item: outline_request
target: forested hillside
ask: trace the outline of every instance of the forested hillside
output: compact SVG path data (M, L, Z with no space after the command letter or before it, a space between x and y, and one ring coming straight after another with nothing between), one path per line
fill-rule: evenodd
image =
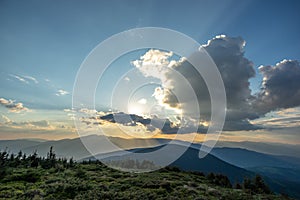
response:
M243 183L232 186L228 178L224 175L211 173L206 175L198 172L186 172L174 167L167 167L157 171L148 173L134 173L124 172L109 168L98 161L88 161L77 163L72 159L57 159L55 153L51 148L46 158L39 157L37 152L27 156L21 152L16 155L5 152L0 152L0 199L273 199L279 199L288 198L283 195L274 195L265 184L262 178L258 175L252 180L246 178Z

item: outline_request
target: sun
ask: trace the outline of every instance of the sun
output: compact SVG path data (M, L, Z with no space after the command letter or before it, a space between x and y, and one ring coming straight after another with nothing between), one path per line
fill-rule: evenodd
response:
M134 104L130 105L128 107L128 113L130 114L143 115L145 114L145 110L144 110L143 106Z

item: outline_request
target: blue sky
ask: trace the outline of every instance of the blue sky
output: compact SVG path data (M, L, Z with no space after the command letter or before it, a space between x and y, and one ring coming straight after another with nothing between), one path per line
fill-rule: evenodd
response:
M217 35L223 34L233 37L241 36L247 43L245 49L245 56L254 63L255 71L261 65L274 65L284 59L300 60L300 54L299 50L300 44L300 5L299 1L270 1L250 0L240 1L236 0L220 1L215 0L183 1L141 1L135 0L129 1L95 1L91 0L83 1L76 0L56 1L18 1L1 0L0 5L0 97L21 102L27 107L33 110L60 110L71 107L72 88L78 70L81 64L90 51L102 41L114 34L133 28L150 26L168 28L179 31L193 38L201 44L205 44ZM259 90L262 78L258 72L256 77L251 79L250 88L255 92ZM5 108L1 108L4 115L13 118L19 118L15 114L6 112ZM125 59L117 62L129 68L130 64ZM108 76L113 76L121 72L115 67ZM132 54L132 58L137 59L140 55ZM33 115L28 115L29 121Z

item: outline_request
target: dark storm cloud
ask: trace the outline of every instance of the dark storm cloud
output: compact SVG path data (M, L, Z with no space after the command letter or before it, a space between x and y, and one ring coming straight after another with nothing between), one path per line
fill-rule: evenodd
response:
M225 126L224 125L225 130L246 130L259 128L249 123L249 119L254 119L258 117L257 113L251 108L251 102L255 97L251 95L249 79L255 76L255 71L253 65L253 63L244 56L244 50L245 42L241 37L234 38L223 36L219 36L209 41L206 45L201 46L210 54L220 72L224 83L227 99L227 114ZM209 120L211 112L210 97L206 84L201 76L190 63L185 60L173 66L174 69L182 74L189 82L193 88L197 96L201 112L201 116L203 120ZM166 77L173 86L173 88L180 88L180 82L175 79L172 75L172 72L167 72ZM172 107L176 106L177 101L169 101L177 98L172 97L173 93L167 93L163 101ZM180 104L189 103L188 98L186 98L186 102L180 102Z
M198 132L205 133L203 132L208 130L203 126L195 127L193 127L190 125L184 124L186 125L179 125L175 123L174 123L168 119L161 119L155 116L150 117L152 118L143 117L138 115L132 114L128 114L121 112L117 113L112 113L99 117L100 120L103 120L107 122L121 124L125 126L133 126L142 125L146 127L149 131L154 131L155 129L159 129L162 133L167 134L171 134L182 133L182 134L189 133L193 133L196 129Z
M223 130L227 131L231 131L246 130L258 130L263 128L262 126L254 125L250 123L248 119L239 119L237 120L226 120L224 126Z
M250 84L249 79L255 76L255 71L253 67L253 63L244 56L244 51L245 41L240 37L234 38L221 36L209 41L207 45L204 46L204 48L209 54L213 59L221 74L225 87L227 99L227 104L229 109L233 108L235 110L242 108L248 107L249 101L251 97L251 91L249 87Z
M258 67L263 76L262 88L260 92L257 97L255 104L256 111L264 114L270 111L282 108L288 108L295 107L300 105L300 65L298 61L292 60L284 60L274 66L264 66Z
M249 79L255 76L254 64L244 56L244 49L246 42L240 37L217 36L211 40L205 45L202 46L209 54L215 63L222 77L226 91L227 103L226 122L225 120L224 130L252 130L261 129L262 127L250 123L250 120L256 119L271 111L284 108L296 107L300 105L300 66L298 61L285 60L273 66L261 66L259 69L263 76L262 89L258 94L253 95L251 92ZM197 96L201 112L201 118L204 120L209 120L211 115L210 106L210 96L206 85L200 74L196 71L192 65L185 60L182 60L171 67L181 73L193 88ZM188 96L179 103L173 93L169 92L165 92L163 102L171 107L178 107L179 104L182 107L188 107L189 101ZM185 91L181 89L180 81L177 80L172 71L166 71L165 76L172 88L177 89L177 94Z

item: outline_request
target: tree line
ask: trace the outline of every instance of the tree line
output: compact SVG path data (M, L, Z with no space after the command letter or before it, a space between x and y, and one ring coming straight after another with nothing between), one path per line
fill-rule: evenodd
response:
M31 154L27 156L26 154L21 151L20 151L16 154L10 153L6 150L5 150L1 152L0 150L0 178L4 176L5 176L6 169L10 167L15 168L36 168L40 166L40 167L44 169L57 168L61 167L62 168L67 168L74 167L75 163L74 159L72 158L69 159L65 158L57 158L52 146L51 145L49 152L48 152L46 157L44 157L38 156L37 151L35 151Z

